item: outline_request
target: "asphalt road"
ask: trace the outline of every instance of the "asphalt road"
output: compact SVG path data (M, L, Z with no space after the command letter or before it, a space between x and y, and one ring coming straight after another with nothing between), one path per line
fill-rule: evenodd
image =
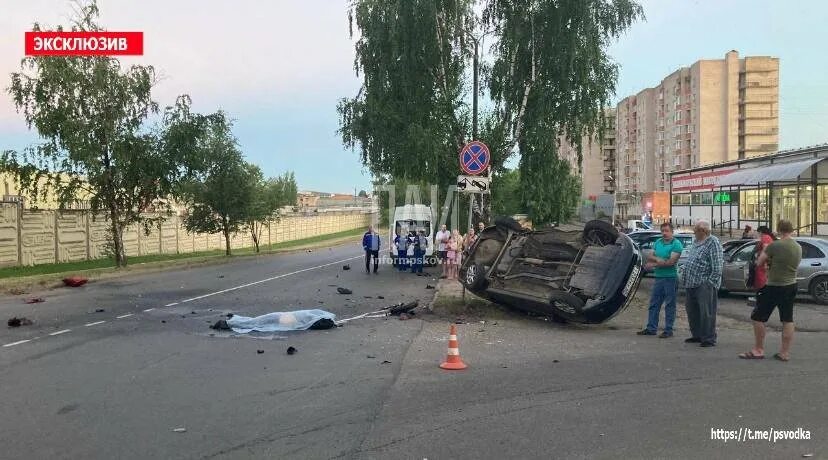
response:
M820 331L797 334L792 362L736 360L736 354L750 346L749 325L738 318L722 317L719 347L703 349L681 342L687 328L680 314L678 337L668 340L634 336L643 318L647 282L641 286L638 303L608 324L596 327L563 326L527 317L483 310L459 327L462 358L471 366L465 372L446 372L437 367L446 352L447 319L430 314L407 321L365 317L333 330L275 334L261 338L216 334L206 327L229 312L251 316L269 312L319 307L335 313L339 319L357 316L403 300L431 301L433 280L382 268L377 275L363 273L358 247L344 247L240 260L227 264L129 277L40 293L47 302L24 306L21 296L0 298L2 318L25 315L35 321L32 326L0 330L0 437L2 458L138 458L620 458L797 458L813 452L815 459L828 457L826 386L828 336ZM809 430L811 440L725 442L711 439L711 429ZM336 294L336 286L351 287L353 295ZM778 334L769 335L769 352L778 345ZM299 349L293 357L284 353L288 345Z

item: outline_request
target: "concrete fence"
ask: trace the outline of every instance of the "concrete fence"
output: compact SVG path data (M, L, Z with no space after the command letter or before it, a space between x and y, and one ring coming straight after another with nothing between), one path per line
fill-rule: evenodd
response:
M100 215L95 218L89 213L84 211L24 210L16 203L0 203L0 267L81 261L107 257L109 223L105 216ZM147 235L142 225L134 225L124 230L124 242L128 258L143 255L188 253L212 250L224 250L225 244L222 234L196 234L187 232L183 227L180 216L173 215L166 218L160 225L155 225ZM356 211L339 211L335 212L283 215L279 221L264 227L260 237L260 246L264 246L366 227L372 222L373 214ZM251 232L247 231L231 236L231 249L254 247Z

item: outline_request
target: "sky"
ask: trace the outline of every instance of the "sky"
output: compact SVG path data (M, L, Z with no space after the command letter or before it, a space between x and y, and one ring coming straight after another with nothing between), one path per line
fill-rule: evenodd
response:
M163 78L152 94L162 106L172 104L178 94L190 94L196 111L207 113L223 108L235 121L235 134L248 160L261 166L266 175L273 176L294 170L300 189L346 193L370 188L371 177L360 163L358 153L344 148L338 133L337 100L355 95L360 83L353 70L354 48L348 33L347 0L99 0L102 24L109 30L144 31L144 57L122 58L125 63L152 64ZM824 59L823 21L828 15L828 3L815 0L784 2L768 0L642 0L646 16L609 48L610 55L621 65L616 100L657 84L666 75L699 59L721 58L733 48L743 55L768 55L780 58L780 148L792 148L828 142L828 60ZM73 10L69 0L0 0L0 106L0 149L20 149L35 140L6 92L10 73L18 70L23 51L23 35L35 20L46 26L68 23Z

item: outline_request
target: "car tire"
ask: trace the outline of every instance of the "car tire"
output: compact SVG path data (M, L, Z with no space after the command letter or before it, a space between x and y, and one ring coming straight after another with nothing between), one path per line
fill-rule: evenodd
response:
M520 232L525 230L516 220L510 217L497 217L494 222L495 226L507 229L516 232Z
M483 264L477 263L473 263L468 266L465 273L463 275L463 284L469 289L473 291L480 291L486 288L486 270Z
M814 300L819 303L824 305L828 305L828 276L819 276L812 281L809 287L809 293Z
M564 317L563 318L580 316L585 303L580 298L573 294L565 291L551 291L549 298L550 306L561 313L554 314L557 316Z
M585 244L594 244L607 245L614 244L619 236L619 232L611 223L600 220L592 220L585 225L582 235L582 242Z

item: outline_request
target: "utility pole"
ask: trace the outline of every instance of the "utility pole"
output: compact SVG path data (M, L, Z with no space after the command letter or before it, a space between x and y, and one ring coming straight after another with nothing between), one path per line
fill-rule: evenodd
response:
M479 83L479 42L482 37L475 37L471 36L474 44L473 69L473 106L472 129L472 140L477 140L478 132L478 105Z

